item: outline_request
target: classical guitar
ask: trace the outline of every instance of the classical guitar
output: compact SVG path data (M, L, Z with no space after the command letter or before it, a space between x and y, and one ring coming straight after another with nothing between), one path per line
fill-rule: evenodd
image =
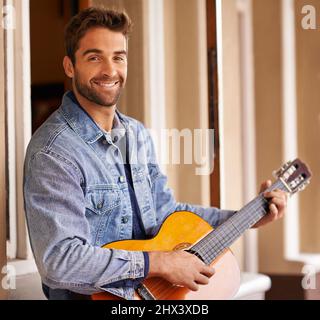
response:
M154 238L146 240L125 240L109 243L102 247L134 251L158 251L185 250L197 256L207 264L215 268L215 274L210 279L209 284L199 286L199 291L192 291L184 287L178 287L161 278L149 278L143 281L135 293L135 299L141 300L198 300L231 299L237 292L240 285L240 271L236 259L228 247L235 241L248 229L257 223L268 212L268 200L260 194L217 228L213 229L207 222L192 212L182 211L172 213L163 223L158 233ZM292 194L305 188L311 178L311 174L306 165L297 159L282 166L275 174L277 179L268 190L280 189ZM99 293L92 295L92 300L115 300L119 298L109 293Z

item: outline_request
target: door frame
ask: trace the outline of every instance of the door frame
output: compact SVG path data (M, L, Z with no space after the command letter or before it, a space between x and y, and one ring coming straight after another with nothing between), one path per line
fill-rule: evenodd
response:
M210 205L216 207L221 207L220 182L220 150L219 127L219 92L218 69L218 60L217 37L217 27L216 14L217 16L216 0L206 0L207 22L207 44L208 66L208 95L209 117L209 129L214 129L214 160L213 167L214 169L210 176Z
M4 47L4 29L2 26L0 29L0 265L1 275L3 269L7 262L6 253L6 238L7 234L6 213L7 194L6 185L6 142L5 121L6 117L5 108L5 80L4 76L5 72ZM0 285L0 300L7 299L7 291ZM3 8L3 0L0 0L0 7Z
M15 30L6 30L5 55L6 53L6 82L7 138L8 175L9 205L9 223L10 237L7 242L7 256L11 259L32 259L32 254L29 242L24 212L23 189L23 168L26 149L31 137L31 79L30 56L29 11L29 0L23 1L13 0L6 2L10 4L15 8Z

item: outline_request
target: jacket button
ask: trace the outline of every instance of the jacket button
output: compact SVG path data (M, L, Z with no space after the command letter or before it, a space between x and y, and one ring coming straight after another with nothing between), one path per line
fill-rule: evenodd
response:
M121 183L125 182L125 177L124 176L120 176L119 179L119 180Z
M101 203L97 204L97 209L102 209L103 205L104 204Z
M121 221L122 221L123 224L126 224L128 221L128 217L122 217Z

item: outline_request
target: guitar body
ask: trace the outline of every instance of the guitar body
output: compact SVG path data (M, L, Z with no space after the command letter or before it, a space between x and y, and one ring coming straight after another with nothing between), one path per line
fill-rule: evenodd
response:
M175 286L163 279L155 277L144 280L143 284L149 291L153 295L156 300L207 300L230 299L237 293L240 285L240 272L237 261L230 250L227 249L209 265L215 268L215 273L210 279L209 285L199 285L199 291L192 291L184 287ZM121 249L131 251L169 251L187 249L193 245L214 229L205 221L194 213L186 211L180 211L172 214L166 219L158 233L154 238L147 240L125 240L109 243L102 248ZM92 295L92 300L116 300L120 298L108 293L99 293ZM136 292L135 299L142 300Z
M209 280L209 285L199 285L199 291L192 291L184 287L175 286L161 278L149 278L143 281L141 286L136 291L135 299L160 300L205 300L230 299L236 294L240 285L240 273L236 259L228 247L246 231L268 213L268 203L261 192L259 195L221 225L215 230L205 221L194 213L186 211L174 212L165 220L156 236L149 240L129 240L119 241L107 244L104 248L120 249L131 251L168 251L190 249L199 255L211 266L215 268L215 273ZM299 159L285 163L276 173L277 181L266 190L268 191L279 189L292 194L302 190L310 183L311 173L307 166ZM100 293L92 296L92 300L116 300L120 298L108 293Z

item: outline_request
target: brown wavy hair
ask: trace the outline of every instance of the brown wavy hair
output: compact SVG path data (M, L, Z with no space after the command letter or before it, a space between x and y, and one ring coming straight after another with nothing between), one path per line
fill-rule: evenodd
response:
M72 63L75 64L75 53L79 47L79 42L81 39L89 29L97 27L103 27L116 32L120 32L126 37L127 41L132 30L132 22L130 18L125 11L120 11L116 10L97 7L91 7L81 11L70 20L65 29L65 47L67 56L71 59Z

